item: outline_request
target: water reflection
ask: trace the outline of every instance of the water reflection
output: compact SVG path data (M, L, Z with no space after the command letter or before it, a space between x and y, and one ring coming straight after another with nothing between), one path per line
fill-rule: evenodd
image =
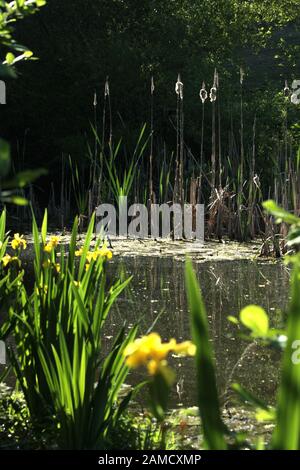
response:
M214 346L216 357L218 386L223 402L231 398L230 386L232 382L238 381L259 397L270 403L274 400L278 379L279 353L266 350L253 343L248 343L237 337L237 328L227 320L227 315L237 315L241 308L250 303L260 304L269 312L272 326L282 326L282 315L280 310L285 308L288 298L289 273L285 267L280 264L263 263L248 261L220 261L202 263L195 266L202 289L208 313L211 337ZM109 269L109 277L118 274L125 277L133 275L130 288L122 294L108 319L106 335L111 338L125 320L130 326L140 321L140 334L144 334L152 326L166 341L171 337L181 340L190 339L189 318L184 287L184 263L170 258L142 257L136 258L115 258ZM172 405L182 404L186 406L196 405L196 378L193 359L173 358L172 363L177 372L177 381L172 398ZM143 376L144 371L139 371L130 378L134 382Z

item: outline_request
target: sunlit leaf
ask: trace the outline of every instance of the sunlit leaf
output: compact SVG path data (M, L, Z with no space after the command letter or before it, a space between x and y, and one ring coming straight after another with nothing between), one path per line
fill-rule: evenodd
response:
M231 322L237 325L239 324L239 321L236 317L232 316L228 316L227 319Z
M285 222L288 224L300 224L300 219L294 215L288 212L280 207L272 200L268 200L264 202L263 201L263 206L265 209L267 211L276 218L276 222L278 223Z
M6 54L6 61L8 65L12 65L13 64L15 59L15 55L12 53L10 52Z
M258 336L265 336L268 334L269 326L269 321L268 316L263 308L256 305L249 305L243 309L240 313L240 320L243 324L243 325L252 330L253 335Z

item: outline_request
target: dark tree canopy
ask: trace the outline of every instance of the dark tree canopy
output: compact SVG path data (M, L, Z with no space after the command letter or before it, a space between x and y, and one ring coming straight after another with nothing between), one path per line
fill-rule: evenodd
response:
M5 112L6 118L2 125L8 137L17 135L21 147L26 134L26 161L45 165L55 173L57 161L63 152L82 159L86 149L85 137L91 134L89 122L93 120L93 94L97 91L99 110L101 109L105 79L109 76L112 107L114 135L134 140L137 132L143 122L149 121L150 77L155 76L155 127L157 139L166 140L171 152L174 148L174 130L171 123L176 111L175 81L179 72L184 83L185 139L196 154L199 150L201 108L198 96L203 79L209 88L212 84L214 69L218 69L220 80L220 103L222 115L222 132L226 138L232 113L234 126L239 120L240 67L244 68L245 133L250 135L254 113L258 113L258 131L265 137L261 144L262 164L281 128L282 101L280 97L286 77L290 81L300 75L299 46L300 13L297 0L282 1L242 0L198 0L194 1L154 0L51 0L36 16L25 19L17 30L18 40L32 49L39 58L38 62L22 64L18 69L19 79L9 83L8 98L9 103ZM204 139L210 143L209 117ZM101 110L98 119L101 127Z

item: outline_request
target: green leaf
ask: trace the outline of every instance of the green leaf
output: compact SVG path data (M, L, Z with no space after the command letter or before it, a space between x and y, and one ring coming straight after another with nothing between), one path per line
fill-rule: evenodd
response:
M16 195L12 195L10 196L4 197L3 196L2 201L20 206L24 206L28 205L28 201L26 198Z
M29 58L33 56L33 52L29 50L26 50L23 55L24 55L24 58Z
M265 310L261 307L254 305L250 305L241 310L240 315L240 320L242 324L251 330L254 336L262 336L262 337L267 335L269 330L269 320Z
M255 417L257 421L262 422L271 422L275 421L276 417L276 413L274 408L270 408L269 410L261 409L260 408L256 410Z
M286 223L291 225L296 224L300 224L300 219L294 215L281 208L272 200L268 200L264 202L263 201L263 205L264 209L274 216L276 219L276 223L286 222Z
M300 338L300 262L295 265L292 275L291 284L291 299L288 311L288 323L287 328L288 342L284 353L282 371L281 382L279 390L277 408L277 421L273 436L272 445L273 449L288 450L300 450L300 365L299 361L293 359L295 352L295 345L297 345Z
M0 78L4 79L9 78L16 78L17 76L13 68L8 65L4 64L0 64Z
M45 210L42 224L41 231L41 236L43 244L46 244L47 233L48 221L48 213L46 208Z
M287 245L290 246L300 244L300 226L295 226L295 225L290 228L287 238Z
M198 385L198 404L203 426L203 429L206 446L211 450L221 450L227 448L224 436L225 427L221 418L218 394L216 381L214 360L209 337L207 316L200 289L190 260L189 259L186 263L185 279L186 277L186 288L189 307L191 314L192 337L197 349L196 356L196 365Z
M41 176L47 174L47 170L43 169L37 169L33 170L25 170L16 174L13 178L7 181L3 182L2 187L5 189L10 189L23 188L27 185L35 180Z
M10 145L5 140L1 139L0 140L0 177L5 177L9 171L10 169L10 162L11 164L10 155Z
M239 321L236 317L232 316L228 316L227 319L231 322L237 325L239 324Z
M149 404L151 411L154 416L159 422L163 421L168 408L169 394L170 394L171 386L174 380L174 374L170 368L166 367L166 371L162 371L156 374L149 383L149 393L150 397Z
M8 65L12 65L15 59L15 55L13 53L9 52L6 55L6 61Z

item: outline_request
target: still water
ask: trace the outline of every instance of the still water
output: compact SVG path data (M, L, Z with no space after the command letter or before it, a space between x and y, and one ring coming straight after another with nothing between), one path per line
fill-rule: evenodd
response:
M213 344L217 369L217 380L222 402L225 403L233 398L229 386L234 382L238 382L260 398L269 403L274 402L278 381L280 358L279 353L265 349L252 342L248 342L239 338L239 329L227 320L228 315L238 315L240 309L251 303L262 305L269 314L271 326L281 327L288 298L289 273L286 267L279 263L239 261L217 261L194 264L202 290L208 314L211 340ZM107 321L106 334L108 342L125 320L130 327L139 321L139 335L145 334L151 328L159 333L164 341L174 337L179 341L191 339L189 317L184 285L184 262L172 258L144 257L115 257L109 268L109 277L116 275L123 277L133 276L129 289L121 294ZM196 404L196 373L192 358L177 358L170 360L176 371L177 379L171 399L171 405L192 406ZM142 369L132 373L129 379L132 383L145 378L146 372Z

